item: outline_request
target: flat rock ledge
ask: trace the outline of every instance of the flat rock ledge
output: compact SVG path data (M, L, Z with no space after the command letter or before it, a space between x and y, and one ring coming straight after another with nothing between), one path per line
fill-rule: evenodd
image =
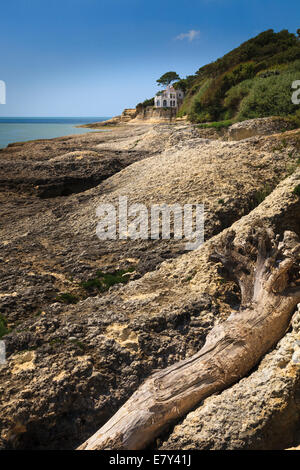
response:
M277 117L267 117L265 118L260 118L248 120L236 123L229 127L228 132L228 140L233 141L241 140L255 136L264 135L269 135L287 131L291 129L291 125L286 119Z

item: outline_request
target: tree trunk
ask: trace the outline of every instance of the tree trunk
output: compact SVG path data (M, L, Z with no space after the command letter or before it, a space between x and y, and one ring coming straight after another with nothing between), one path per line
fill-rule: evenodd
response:
M78 449L85 450L118 449L137 450L143 448L153 441L169 424L185 414L205 398L214 393L222 390L234 383L244 376L257 364L262 357L284 334L289 324L292 313L300 299L300 288L294 281L299 279L299 258L300 246L298 236L292 232L285 232L282 242L269 231L251 232L243 246L234 245L235 235L234 231L229 231L214 250L211 259L221 263L240 285L242 300L240 310L234 313L223 323L214 327L207 337L204 347L196 354L150 376L110 420Z

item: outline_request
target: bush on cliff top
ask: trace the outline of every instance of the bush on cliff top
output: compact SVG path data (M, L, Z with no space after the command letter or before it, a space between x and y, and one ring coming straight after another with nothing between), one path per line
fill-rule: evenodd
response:
M147 107L148 106L154 106L154 98L149 98L151 99L146 99L144 102L138 103L136 107L137 111L141 110Z
M291 102L291 84L293 80L299 79L300 39L294 34L290 33L286 30L276 33L272 30L268 30L251 39L216 61L199 69L194 76L189 76L174 85L181 88L186 92L185 101L179 111L179 116L186 115L194 122L216 121L234 118L239 120L248 118L269 116L273 114L284 116L295 113L296 108Z

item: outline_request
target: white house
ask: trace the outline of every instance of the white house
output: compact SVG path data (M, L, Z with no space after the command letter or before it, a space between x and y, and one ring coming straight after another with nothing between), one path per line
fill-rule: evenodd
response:
M184 96L184 95L183 91L179 89L175 89L172 85L168 85L165 90L164 90L156 95L154 99L154 106L157 107L169 107L176 108L180 106L183 100Z

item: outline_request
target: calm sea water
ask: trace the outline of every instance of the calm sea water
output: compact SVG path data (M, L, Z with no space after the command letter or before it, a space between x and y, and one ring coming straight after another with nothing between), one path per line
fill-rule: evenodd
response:
M103 121L110 118L108 117L100 117L86 118L82 117L66 118L6 118L0 117L0 148L4 148L10 143L39 139L60 137L72 134L81 134L94 131L92 129L82 128L76 128L77 125Z

